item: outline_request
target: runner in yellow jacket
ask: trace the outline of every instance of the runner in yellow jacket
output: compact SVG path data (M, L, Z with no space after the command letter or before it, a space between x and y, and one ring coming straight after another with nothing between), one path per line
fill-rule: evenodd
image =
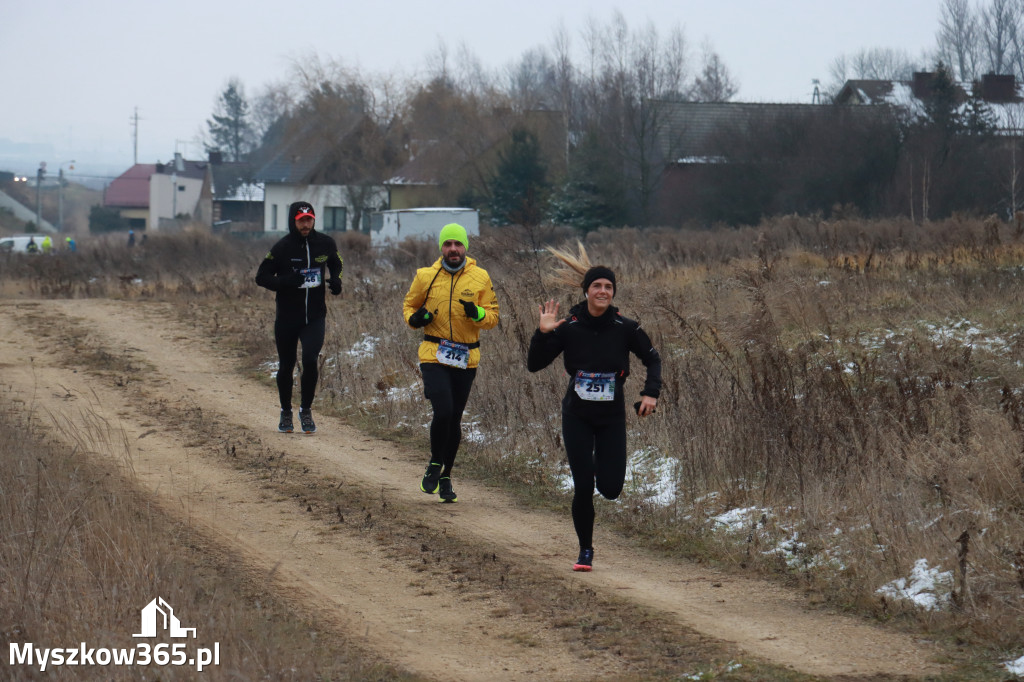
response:
M409 325L425 332L418 351L425 396L432 404L433 416L430 428L431 458L420 485L422 491L429 494L438 493L442 502L454 503L458 500L451 483L451 472L461 439L461 421L480 359L480 331L495 327L499 320L499 307L489 275L473 258L467 257L468 237L465 228L453 223L443 226L439 236L440 258L431 266L419 269L404 300L403 317Z

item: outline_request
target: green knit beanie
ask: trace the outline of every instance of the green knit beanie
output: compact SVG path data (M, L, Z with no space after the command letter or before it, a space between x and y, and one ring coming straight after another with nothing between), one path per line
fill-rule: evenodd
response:
M451 240L455 240L461 243L468 251L468 238L467 233L464 227L456 223L446 224L441 230L439 237L439 249L443 246L444 242Z

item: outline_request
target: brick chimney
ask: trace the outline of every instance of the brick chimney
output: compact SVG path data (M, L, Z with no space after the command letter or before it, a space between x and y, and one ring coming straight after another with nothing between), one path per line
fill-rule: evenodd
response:
M982 76L981 96L983 100L991 102L1008 102L1019 101L1016 89L1015 76L1012 74L994 74L990 73Z
M936 75L934 72L913 72L912 92L915 97L919 99L926 99L931 96Z

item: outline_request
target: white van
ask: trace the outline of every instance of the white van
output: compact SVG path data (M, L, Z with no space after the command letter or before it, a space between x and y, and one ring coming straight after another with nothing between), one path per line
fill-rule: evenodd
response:
M41 253L41 243L44 235L32 235L30 236L22 236L4 237L0 238L0 254L19 253L28 253L28 247L30 240L34 238L37 249L35 253Z

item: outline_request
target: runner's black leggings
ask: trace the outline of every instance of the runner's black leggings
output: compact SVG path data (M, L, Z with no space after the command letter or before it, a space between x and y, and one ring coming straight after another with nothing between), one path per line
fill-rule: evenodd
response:
M442 477L450 475L461 440L461 421L476 373L476 368L462 369L436 363L420 363L423 379L425 397L432 402L433 416L430 428L430 436L431 462L439 462L443 464Z
M574 481L574 493L572 503L572 518L581 549L592 549L595 510L593 499L595 487L606 499L616 499L623 489L626 465L626 439L625 416L590 418L581 416L567 409L563 409L562 422L562 432L568 460Z
M301 408L307 410L311 407L318 379L318 357L325 339L325 319L321 318L305 324L286 324L276 321L274 326L275 340L279 357L279 365L276 379L279 392L281 409L291 411L293 376L297 358L297 348L300 341L302 346L301 385Z

